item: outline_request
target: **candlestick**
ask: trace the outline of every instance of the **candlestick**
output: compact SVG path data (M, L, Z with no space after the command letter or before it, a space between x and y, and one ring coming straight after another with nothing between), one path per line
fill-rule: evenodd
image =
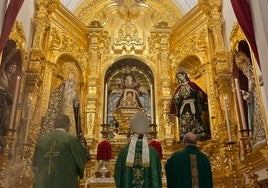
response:
M229 142L232 142L231 137L230 127L228 114L226 101L226 97L224 97L224 105L226 120L228 134Z
M238 83L238 79L235 79L235 85L237 98L239 107L240 115L242 123L243 130L246 130L247 128L245 118L243 104L242 96L240 91L240 87Z
M30 101L29 108L27 120L26 129L25 138L24 143L27 144L27 140L28 136L29 128L31 118L32 104L32 98L31 96Z
M9 126L11 129L15 129L16 128L15 125L13 125L15 114L17 101L19 86L20 80L20 76L18 76L16 81L15 90L14 94L12 107L10 117Z

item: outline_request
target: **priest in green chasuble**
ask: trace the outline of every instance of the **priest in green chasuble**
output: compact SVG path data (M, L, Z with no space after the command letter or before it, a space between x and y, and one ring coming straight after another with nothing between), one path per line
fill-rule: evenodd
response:
M213 186L212 174L210 162L208 157L196 147L196 141L197 139L195 134L191 132L184 134L183 141L184 150L174 152L171 156L167 161L165 167L167 182L167 187L170 188L212 188Z
M146 136L146 133L149 127L149 123L143 112L138 111L133 118L131 122L130 127L134 134L129 144L126 145L120 152L117 158L116 165L115 163L114 177L117 188L162 188L161 169L161 163L159 155L155 149L148 144Z
M33 188L78 188L78 177L83 179L84 170L86 162L88 151L86 147L80 143L78 139L72 135L68 133L71 125L69 117L66 115L61 114L56 117L54 125L55 130L47 134L40 138L36 146L34 155L33 160L33 165L34 177Z

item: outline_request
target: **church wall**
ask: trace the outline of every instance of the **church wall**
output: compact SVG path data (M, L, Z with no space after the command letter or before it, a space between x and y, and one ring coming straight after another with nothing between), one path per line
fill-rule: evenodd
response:
M268 51L268 13L267 15L268 9L268 2L266 1L258 0L260 1L254 1L250 0L251 9L252 13L253 23L258 51L259 51L260 64L262 72L263 80L264 87L260 88L263 90L264 99L263 101L265 104L265 109L266 117L268 117L268 81L267 83L268 77L268 66L267 62L268 56L267 49ZM268 127L266 126L267 130L268 130ZM267 133L268 136L268 131Z
M22 23L24 29L26 40L26 50L28 53L30 49L32 44L33 39L34 27L34 23L33 21L34 17L35 5L35 1L31 0L25 0L17 17L17 20Z
M237 22L237 20L234 13L230 0L223 0L222 13L223 18L224 20L223 35L225 36L224 40L226 48L229 49L230 49L230 43L229 41L232 29L233 29L233 25Z
M7 0L4 0L0 1L0 9L1 7L0 12L0 33L1 35L4 20L5 15L5 11L7 4Z

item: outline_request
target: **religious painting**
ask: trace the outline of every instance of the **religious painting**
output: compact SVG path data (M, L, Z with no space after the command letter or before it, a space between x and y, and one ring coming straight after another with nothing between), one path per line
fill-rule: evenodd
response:
M152 73L149 68L142 63L135 60L126 60L116 63L115 63L114 67L109 70L106 79L106 103L107 105L105 110L107 115L105 119L109 125L110 124L113 130L117 133L126 133L130 130L128 126L129 121L138 110L142 110L150 122L152 122L153 115L152 92L152 84Z

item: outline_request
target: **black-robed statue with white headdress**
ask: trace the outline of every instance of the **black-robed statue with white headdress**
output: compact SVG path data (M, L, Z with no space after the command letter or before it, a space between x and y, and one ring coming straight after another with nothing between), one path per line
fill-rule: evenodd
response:
M130 141L120 152L117 158L114 171L114 177L117 188L131 188L136 187L143 188L147 187L158 188L162 188L161 171L161 164L159 156L156 150L148 144L146 133L149 127L149 122L142 111L138 111L133 118L131 122L130 127L134 134Z

